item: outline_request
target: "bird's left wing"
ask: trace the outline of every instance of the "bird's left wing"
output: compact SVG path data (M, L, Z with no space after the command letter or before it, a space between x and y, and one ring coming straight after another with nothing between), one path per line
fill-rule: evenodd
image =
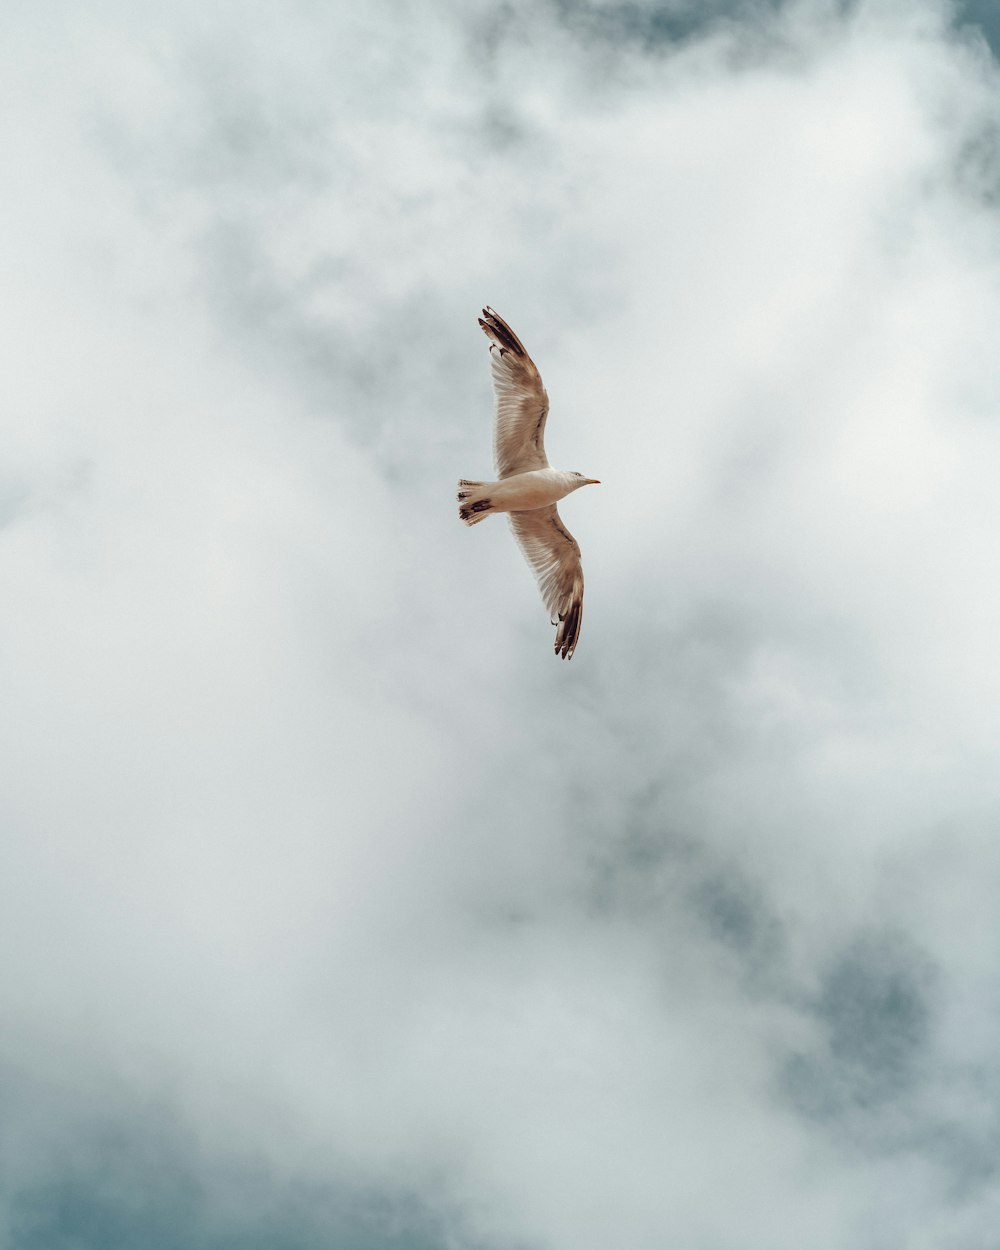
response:
M553 624L557 626L555 653L570 660L576 647L581 626L584 583L579 545L562 523L555 504L543 509L509 512L508 519L514 535L537 580L540 592Z
M494 457L499 478L548 467L543 440L548 407L548 398L537 368L518 338L503 319L490 308L484 308L479 324L490 340L491 367L495 398Z

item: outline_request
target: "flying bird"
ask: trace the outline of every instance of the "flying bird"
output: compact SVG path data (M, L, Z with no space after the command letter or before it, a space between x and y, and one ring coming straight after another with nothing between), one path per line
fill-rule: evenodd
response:
M570 660L577 645L581 626L584 583L579 545L562 523L555 503L584 485L600 483L579 473L552 469L546 456L543 439L549 401L538 370L518 338L493 309L485 308L478 323L488 337L495 399L494 458L498 481L459 480L458 487L459 517L469 527L494 513L505 512L516 540L534 574L553 625L557 626L554 653Z

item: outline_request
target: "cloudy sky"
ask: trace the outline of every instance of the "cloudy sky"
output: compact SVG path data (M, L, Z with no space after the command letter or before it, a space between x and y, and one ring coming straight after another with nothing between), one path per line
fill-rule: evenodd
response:
M1000 17L993 1L489 0L94 3L7 4L0 39L0 270L5 344L0 382L0 1246L15 1250L987 1250L1000 1226L1000 358ZM574 663L558 663L532 579L502 523L459 525L454 480L490 474L491 385L477 310L487 302L508 318L540 365L552 400L549 455L605 482L562 507L583 551L589 592Z

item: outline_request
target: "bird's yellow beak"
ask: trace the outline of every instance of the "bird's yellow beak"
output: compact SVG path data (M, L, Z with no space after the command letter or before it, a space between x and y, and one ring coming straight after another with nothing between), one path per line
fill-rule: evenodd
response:
M596 479L586 479L585 484L601 484L600 480Z

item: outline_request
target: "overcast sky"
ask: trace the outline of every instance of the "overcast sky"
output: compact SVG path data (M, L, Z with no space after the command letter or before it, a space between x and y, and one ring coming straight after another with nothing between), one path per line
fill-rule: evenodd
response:
M0 25L0 284L4 321L0 400L0 1247L12 1250L988 1250L1000 1226L1000 73L1000 26L991 3L491 0L94 3L7 4ZM577 657L561 664L531 576L500 519L466 530L456 516L455 479L490 475L492 392L478 310L488 302L510 321L540 366L553 403L547 439L553 463L603 479L561 507L583 550L588 599Z

